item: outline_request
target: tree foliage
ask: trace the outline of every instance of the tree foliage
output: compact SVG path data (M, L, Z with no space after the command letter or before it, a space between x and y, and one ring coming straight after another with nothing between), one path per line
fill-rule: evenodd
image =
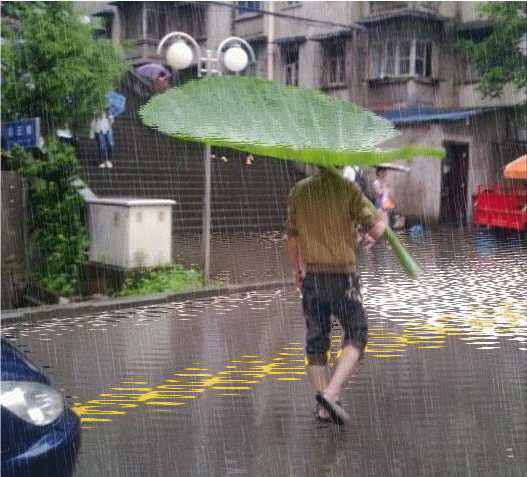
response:
M3 34L5 40L2 44L2 121L11 120L23 117L41 116L44 131L60 126L67 120L74 128L88 125L94 112L106 106L108 92L113 89L125 70L124 63L117 49L107 40L95 40L88 26L83 24L73 11L73 2L2 2Z
M493 26L492 33L482 40L465 39L460 41L458 46L475 65L480 75L478 88L484 96L498 97L502 94L503 88L507 83L513 83L518 90L527 86L527 52L525 48L527 40L527 2L485 2L479 7L482 14L487 17Z
M8 163L28 180L28 224L30 233L38 247L41 267L34 278L45 287L65 295L76 293L79 266L86 258L86 233L82 220L82 200L68 180L77 173L78 163L73 147L57 142L53 137L55 129L67 122L74 129L88 126L95 112L107 106L107 93L113 89L125 70L124 62L119 53L108 40L95 40L89 27L82 24L73 10L73 2L2 2L2 52L1 101L2 122L27 117L41 117L41 133L44 138L44 149L22 149L17 147L9 151L2 151L2 159L8 158Z
M3 155L8 156L14 169L28 179L28 197L30 206L27 221L30 237L37 245L40 258L40 267L34 278L46 288L67 296L74 294L77 290L79 264L85 261L87 240L82 218L82 200L68 179L77 173L78 163L72 147L58 142L50 138L46 143L46 151L26 150L17 146Z

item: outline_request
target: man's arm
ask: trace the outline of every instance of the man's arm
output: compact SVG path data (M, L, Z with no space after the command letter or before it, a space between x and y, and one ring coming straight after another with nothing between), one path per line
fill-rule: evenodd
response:
M387 219L387 215L379 211L376 216L376 219L373 226L371 227L365 235L365 239L363 243L365 249L369 250L373 245L384 233L388 224Z
M383 235L388 224L387 215L381 212L377 213L375 222L373 226L367 232L370 237L375 240L379 239Z
M359 187L352 183L350 189L351 197L350 208L350 212L356 219L362 227L365 232L366 240L365 245L368 248L378 239L383 235L385 230L388 225L388 216L380 210L376 209L370 201L368 200Z
M287 250L292 273L298 285L301 285L303 279L305 274L304 268L301 257L299 245L297 237L289 234L287 236Z

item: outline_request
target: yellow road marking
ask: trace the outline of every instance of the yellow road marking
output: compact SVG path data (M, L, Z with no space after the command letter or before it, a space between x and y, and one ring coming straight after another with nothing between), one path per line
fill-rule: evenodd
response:
M84 429L96 429L86 423L112 422L113 416L124 415L142 406L174 408L183 406L202 395L207 389L224 396L238 396L254 388L260 380L267 377L279 381L298 381L304 379L305 367L297 364L305 362L303 343L290 342L268 361L263 361L260 356L244 355L227 363L223 370L215 372L208 368L197 365L175 372L160 384L151 386L142 376L128 378L116 386L109 388L110 392L98 393L98 399L74 404L73 411L79 415ZM446 346L444 338L456 336L472 345L483 344L489 345L477 349L495 349L490 341L485 343L481 341L491 335L496 338L525 325L525 319L508 310L501 317L499 322L486 318L474 318L462 321L447 315L443 315L428 321L412 320L397 323L399 333L385 329L378 325L370 326L369 342L365 351L373 357L389 360L400 358L410 345L418 349L440 349ZM332 347L337 347L341 337L332 336ZM332 352L330 358L333 362L338 353Z

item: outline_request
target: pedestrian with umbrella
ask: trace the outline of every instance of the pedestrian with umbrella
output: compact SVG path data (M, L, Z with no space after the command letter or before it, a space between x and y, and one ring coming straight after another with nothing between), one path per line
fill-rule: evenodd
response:
M170 80L172 76L170 72L167 68L160 64L155 62L153 63L147 63L139 67L135 70L137 74L143 77L149 79L152 83L152 87L155 93L161 93L168 89L170 85Z

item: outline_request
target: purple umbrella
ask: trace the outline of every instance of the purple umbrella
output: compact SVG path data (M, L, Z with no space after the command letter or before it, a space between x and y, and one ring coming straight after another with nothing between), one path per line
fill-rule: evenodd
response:
M152 80L156 79L160 76L167 79L172 76L170 72L167 68L162 65L158 63L147 63L137 68L136 71L139 75L144 76Z

